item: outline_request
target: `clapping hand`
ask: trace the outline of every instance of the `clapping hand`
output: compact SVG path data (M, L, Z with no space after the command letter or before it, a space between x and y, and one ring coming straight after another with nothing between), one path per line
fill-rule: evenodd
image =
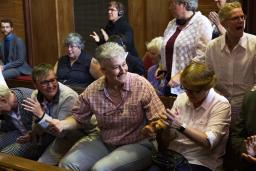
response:
M45 121L49 123L49 124L47 128L47 131L52 134L56 136L57 136L62 132L63 128L63 126L60 120L56 119L48 119Z
M23 106L25 110L32 112L36 117L41 118L43 117L44 113L44 112L41 107L40 103L39 103L35 97L35 99L29 98L27 98L24 100L23 101L22 107Z
M256 156L255 158L256 152L256 135L248 137L246 137L248 138L244 140L244 142L246 149L246 153L243 153L241 154L242 158L243 158L249 162L256 163Z
M217 26L220 24L219 15L215 12L213 11L209 13L209 19Z

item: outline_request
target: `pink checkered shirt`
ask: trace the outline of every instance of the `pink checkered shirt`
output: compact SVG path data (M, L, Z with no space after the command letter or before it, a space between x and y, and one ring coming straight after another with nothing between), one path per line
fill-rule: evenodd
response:
M134 143L146 138L141 132L141 130L145 125L148 121L158 117L157 115L165 110L164 106L158 97L154 89L151 85L145 78L138 75L137 74L127 73L127 81L123 86L121 93L122 99L119 104L120 105L115 105L112 101L106 90L105 77L102 77L94 82L86 88L86 90L80 95L78 100L75 104L73 110L73 115L76 120L84 125L94 113L97 119L98 125L101 131L101 137L103 141L107 144L112 145L121 145Z

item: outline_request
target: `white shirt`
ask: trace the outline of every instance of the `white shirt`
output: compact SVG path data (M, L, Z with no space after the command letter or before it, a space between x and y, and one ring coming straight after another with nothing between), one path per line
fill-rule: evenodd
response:
M181 133L173 129L171 129L170 137L172 138L169 145L169 148L182 154L188 159L189 163L193 164L202 165L207 167L213 170L219 170L222 166L223 158L222 158L225 152L225 147L227 142L229 131L229 127L231 119L230 109L230 105L228 101L225 97L220 95L211 89L208 94L206 98L203 102L198 108L194 108L194 107L187 97L186 93L179 94L171 110L179 109L177 110L180 111L180 120L189 130L189 127L197 129L206 133L208 137L211 147L210 149L205 148L187 137Z
M173 76L177 73L185 68L192 60L197 61L201 61L203 59L207 44L211 40L213 29L211 23L208 18L201 14L201 12L196 12L189 22L186 27L182 29L175 41L174 46L173 53L172 68L171 75ZM167 43L171 36L175 33L177 26L176 19L172 19L174 20L170 21L164 33L162 46L161 47L161 62L164 70L166 70L166 54L165 48ZM179 88L172 88L171 90L173 94L178 94L181 92Z
M225 39L225 34L213 40L208 44L206 52L206 62L209 67L213 69L218 79L216 90L225 96L230 102L232 107L240 108L244 95L248 91L255 85L256 81L256 36L250 34L244 33L237 45L230 51L226 44Z
M0 71L0 85L4 85L4 86L8 87L2 73L2 71Z

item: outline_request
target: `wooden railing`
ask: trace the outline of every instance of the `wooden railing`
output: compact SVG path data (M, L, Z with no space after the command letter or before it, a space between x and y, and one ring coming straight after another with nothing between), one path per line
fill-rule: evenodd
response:
M49 165L31 160L20 157L9 155L4 153L0 153L0 171L68 171L65 169L54 166Z

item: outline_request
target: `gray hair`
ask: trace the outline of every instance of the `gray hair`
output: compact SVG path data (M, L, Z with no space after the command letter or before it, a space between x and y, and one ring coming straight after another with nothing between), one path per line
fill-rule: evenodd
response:
M78 46L81 50L82 49L84 48L84 41L81 35L77 33L69 33L67 37L65 38L64 42L65 46L74 45Z
M0 85L0 97L2 98L6 98L10 96L11 92L11 91L8 87L4 85Z
M150 41L150 42L146 44L146 47L148 51L152 50L156 50L158 54L159 53L160 55L161 46L163 41L163 37L159 36L160 37L156 37Z
M117 43L113 42L107 42L103 44L96 48L95 54L95 58L99 61L100 64L104 59L112 59L117 57L121 57L126 58L126 57L128 53L126 52L125 52L124 48Z
M198 7L198 0L175 0L176 2L177 3L182 4L180 3L185 4L186 4L186 10L189 11L196 11Z

